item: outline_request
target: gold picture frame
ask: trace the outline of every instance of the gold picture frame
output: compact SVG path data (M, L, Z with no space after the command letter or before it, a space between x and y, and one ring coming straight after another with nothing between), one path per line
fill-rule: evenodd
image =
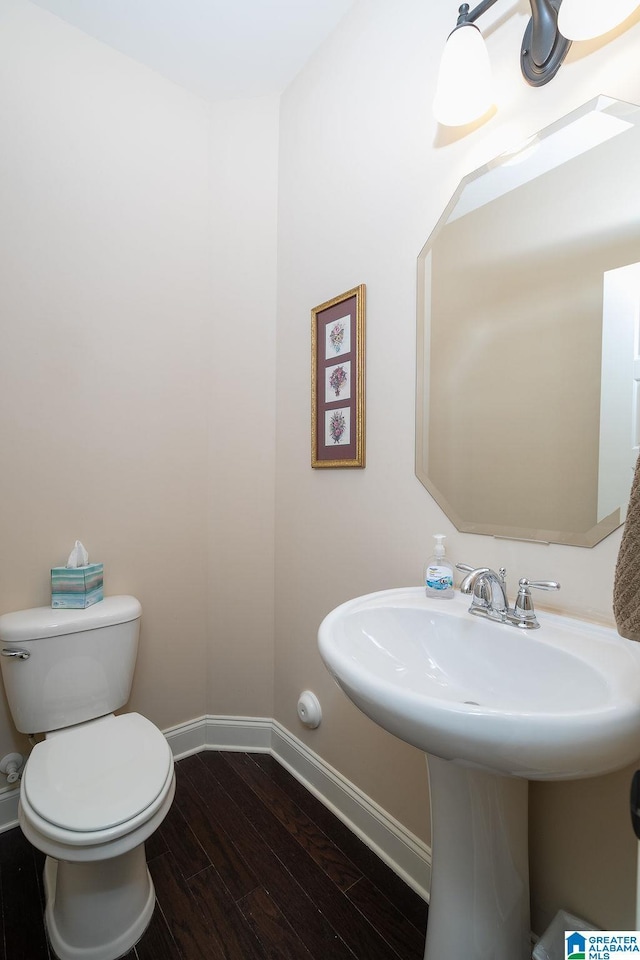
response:
M312 346L311 369L311 431L312 437L311 468L354 467L361 468L365 467L365 285L362 284L311 309L311 338Z

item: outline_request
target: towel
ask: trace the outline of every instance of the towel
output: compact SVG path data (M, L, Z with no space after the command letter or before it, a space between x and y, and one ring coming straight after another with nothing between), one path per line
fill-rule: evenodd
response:
M621 636L640 642L640 456L636 463L626 520L615 569L613 601L613 609L618 631Z

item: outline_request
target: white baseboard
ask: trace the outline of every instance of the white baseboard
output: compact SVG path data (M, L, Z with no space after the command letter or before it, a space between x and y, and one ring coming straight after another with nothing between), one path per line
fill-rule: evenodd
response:
M414 890L427 901L431 877L431 852L427 845L408 831L396 820L277 721L265 718L203 716L164 731L176 760L206 750L222 750L270 753ZM8 788L0 792L0 833L18 825L18 788Z
M431 877L431 852L428 846L408 830L381 807L278 722L273 721L271 754L369 847L397 874L424 899L428 901Z
M262 718L204 716L170 728L164 731L176 760L206 749L254 752L270 752L273 720Z

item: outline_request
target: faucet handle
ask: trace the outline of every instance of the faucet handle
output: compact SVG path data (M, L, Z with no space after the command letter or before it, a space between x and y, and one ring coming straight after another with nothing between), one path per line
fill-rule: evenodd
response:
M524 577L519 580L519 587L514 607L513 613L516 625L526 629L531 629L540 627L535 614L530 588L546 590L556 590L560 589L560 584L555 581L530 581Z
M519 586L525 588L535 588L549 591L552 590L560 590L560 584L556 581L530 581L525 578L521 578L519 582Z

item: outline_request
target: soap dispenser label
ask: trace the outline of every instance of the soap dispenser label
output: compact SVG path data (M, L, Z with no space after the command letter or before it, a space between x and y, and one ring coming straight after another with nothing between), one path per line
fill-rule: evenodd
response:
M452 572L447 566L433 565L427 566L426 581L426 586L431 589L436 590L447 590L453 588L453 581Z

